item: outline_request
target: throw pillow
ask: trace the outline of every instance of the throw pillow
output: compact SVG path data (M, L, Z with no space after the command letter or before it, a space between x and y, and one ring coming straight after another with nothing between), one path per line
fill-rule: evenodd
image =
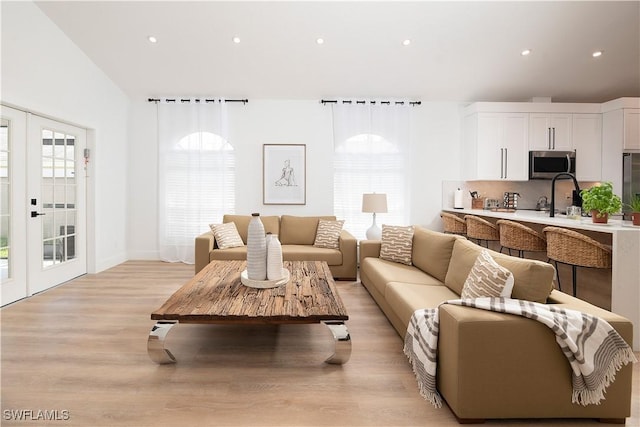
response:
M483 250L477 258L463 286L461 296L463 299L468 298L493 297L511 297L512 290L514 285L514 278L512 272L501 266L493 259L488 251Z
M380 258L390 261L401 263L408 265L412 265L412 245L414 230L414 226L398 226L384 225L383 223L382 228Z
M220 224L210 224L210 227L214 235L215 240L219 249L223 249L235 247L239 247L244 246L242 239L239 234L235 224L236 223L230 222L226 223Z
M339 237L345 220L339 220L333 221L320 219L318 225L314 245L312 246L317 247L335 249L339 249Z

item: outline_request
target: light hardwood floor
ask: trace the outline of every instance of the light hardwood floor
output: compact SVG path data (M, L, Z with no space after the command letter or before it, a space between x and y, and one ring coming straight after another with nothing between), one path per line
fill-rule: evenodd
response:
M128 262L96 275L87 275L38 295L3 308L1 312L2 426L9 426L429 426L459 426L448 408L435 409L419 395L414 375L402 351L402 341L366 291L358 282L337 282L338 289L350 315L348 323L353 345L352 359L343 366L322 363L333 351L332 335L324 325L248 326L178 325L169 334L167 344L179 362L174 365L156 365L147 357L146 342L149 330L154 323L148 316L193 275L193 266L155 262ZM492 420L484 425L515 426L529 425L552 426L603 425L591 420ZM640 426L640 371L636 363L634 374L632 417L627 419L627 426ZM52 421L17 421L10 418L22 410L57 412L58 417L69 419Z

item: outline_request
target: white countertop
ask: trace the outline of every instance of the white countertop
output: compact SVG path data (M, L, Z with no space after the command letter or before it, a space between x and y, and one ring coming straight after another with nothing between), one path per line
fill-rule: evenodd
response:
M612 234L618 231L635 231L640 233L640 226L633 226L631 221L625 221L617 219L609 219L608 224L594 224L591 217L582 217L579 219L568 219L566 216L558 214L554 217L549 217L549 212L536 211L532 210L517 210L513 212L496 211L476 209L460 209L446 208L442 210L454 213L475 215L517 221L528 222L570 228L587 230Z

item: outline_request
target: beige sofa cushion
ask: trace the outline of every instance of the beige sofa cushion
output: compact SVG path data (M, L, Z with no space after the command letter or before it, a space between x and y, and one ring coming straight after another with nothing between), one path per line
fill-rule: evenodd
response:
M366 274L372 285L384 296L387 283L392 281L428 285L443 285L441 282L416 267L372 257L368 257L363 260L360 267Z
M433 231L422 227L415 227L413 238L412 264L444 283L452 253L455 240L462 239L462 237Z
M246 246L248 233L248 226L251 219L251 215L223 215L223 223L234 222L239 234L242 239ZM280 218L277 216L259 216L265 229L265 233L270 232L275 235L279 235L280 229Z
M311 260L326 261L328 265L341 265L343 261L343 255L341 251L337 249L320 248L306 245L282 245L283 257L284 261L306 261Z
M386 293L386 299L395 313L402 321L406 330L412 314L416 310L424 308L434 308L444 301L458 298L458 295L445 286L441 285L430 285L395 282L391 282L387 284ZM404 332L402 336L404 339Z
M212 250L209 254L209 261L218 260L246 260L247 253L247 249L246 245L241 247L237 247L224 249L220 249Z
M308 217L300 216L282 215L280 222L280 232L279 237L282 244L307 245L314 245L319 219L332 220L336 220L336 216L314 216Z
M343 254L339 250L320 248L304 245L284 245L282 248L284 261L306 261L310 260L325 261L329 266L338 265L342 265L343 261ZM238 247L223 249L218 249L211 251L209 255L210 261L215 260L246 260L247 246Z
M512 298L545 303L553 287L553 280L555 269L550 264L534 260L517 258L489 250L491 255L497 263L512 272L514 277L514 285L512 293ZM484 248L468 240L461 239L455 241L451 259L445 280L445 285L455 292L460 295L465 282L475 262L477 257Z

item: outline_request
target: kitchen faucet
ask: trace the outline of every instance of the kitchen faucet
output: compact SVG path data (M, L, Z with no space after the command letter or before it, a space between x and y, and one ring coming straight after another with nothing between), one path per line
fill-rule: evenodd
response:
M565 176L570 178L574 181L575 190L578 195L580 194L580 189L577 181L574 175L570 173L566 172L556 174L552 180L551 198L550 207L550 217L555 217L555 186L556 180L560 177Z

